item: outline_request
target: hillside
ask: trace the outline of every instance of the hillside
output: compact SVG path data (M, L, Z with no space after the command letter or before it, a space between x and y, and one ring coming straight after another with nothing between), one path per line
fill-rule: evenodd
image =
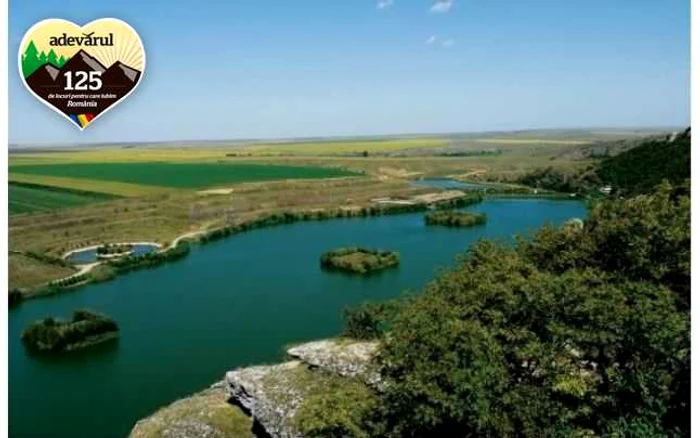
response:
M581 170L570 169L566 170L552 167L540 168L524 175L517 182L528 186L562 192L586 194L598 191L601 187L611 186L615 193L628 196L649 192L661 182L667 180L674 184L678 184L690 177L690 156L691 132L689 128L681 133L663 137L655 136L640 140L631 140L619 143L606 153L604 158ZM616 147L621 145L628 149L621 152Z
M673 183L679 183L690 177L691 143L691 132L689 128L677 136L666 139L654 139L646 142L617 156L606 159L599 165L596 174L603 184L610 185L621 193L630 194L646 193L665 179Z

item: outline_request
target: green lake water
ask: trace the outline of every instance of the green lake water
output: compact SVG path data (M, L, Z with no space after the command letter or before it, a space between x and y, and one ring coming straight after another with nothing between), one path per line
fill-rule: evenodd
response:
M63 295L23 303L9 312L9 406L10 436L64 438L86 437L109 438L126 437L136 421L172 401L203 389L223 377L225 372L237 367L282 360L285 345L337 335L342 328L341 309L366 301L387 299L407 290L418 291L442 268L451 266L455 256L481 237L510 239L515 233L527 233L548 222L559 224L573 217L586 217L585 204L575 201L492 199L466 209L488 214L488 225L465 230L423 226L423 214L419 214L300 223L257 230L193 249L186 259L154 269L134 272L109 283L94 285ZM54 358L28 355L20 341L21 330L31 322L49 315L68 317L75 308L88 308L110 314L121 326L121 339L117 342ZM356 277L324 272L319 267L320 254L335 247L360 245L400 251L401 266L372 277Z

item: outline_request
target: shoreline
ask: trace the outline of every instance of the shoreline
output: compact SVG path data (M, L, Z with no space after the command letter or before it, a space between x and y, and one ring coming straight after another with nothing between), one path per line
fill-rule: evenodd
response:
M105 244L97 244L68 251L62 255L61 254L61 259L66 260L73 254L88 251L95 250ZM157 248L162 248L161 244L154 242L117 242L116 245L121 245L144 246L149 246Z
M160 249L156 253L162 254L174 249L184 240L199 237L198 241L192 242L204 245L210 241L230 237L241 232L298 222L308 222L338 219L366 218L387 215L416 213L426 211L435 206L448 204L475 196L481 196L480 202L492 198L498 199L498 196L489 195L483 196L478 193L468 192L461 192L463 196L446 199L438 199L433 202L416 202L411 205L398 205L376 204L370 207L356 206L358 210L377 208L377 214L342 216L305 216L309 213L317 213L328 214L339 210L344 210L348 206L340 206L323 209L302 210L290 212L300 217L290 222L285 221L269 224L261 223L275 216L284 216L287 212L262 213L254 219L250 219L233 226L226 226L205 230L192 231L179 235L167 246L151 242L126 243L134 245L138 244L154 246ZM110 260L103 260L87 264L76 265L80 271L67 277L56 279L23 293L21 301L51 296L83 287L97 282L110 281L128 272L120 273L114 271L106 278L93 279L87 276L96 268L103 266L109 266ZM62 286L55 284L81 276L87 277L83 280L67 286ZM551 196L516 196L506 196L507 199L516 199L520 197L527 199L539 198L551 199ZM66 252L64 256L78 252L98 248L101 244ZM578 198L564 197L560 200L582 201ZM237 226L241 230L231 233L230 231ZM46 292L42 289L54 287ZM158 263L167 263L168 259ZM457 205L452 208L462 208ZM148 265L152 268L158 265ZM138 265L135 269L143 268Z

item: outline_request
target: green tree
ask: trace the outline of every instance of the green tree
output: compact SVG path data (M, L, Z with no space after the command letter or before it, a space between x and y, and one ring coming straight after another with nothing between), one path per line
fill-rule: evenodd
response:
M37 49L33 41L30 41L22 57L22 68L23 74L25 78L32 74L35 70L41 66L39 58L39 54Z
M673 187L665 183L649 194L626 200L607 200L593 206L589 219L582 225L543 229L530 241L521 241L514 247L482 240L472 247L455 269L443 273L420 294L403 301L394 315L378 322L376 313L359 312L354 324L368 328L373 337L379 328L381 343L377 362L384 382L375 416L378 437L451 437L478 436L532 437L607 436L689 436L690 368L689 310L690 202L688 187Z
M48 52L47 60L49 63L59 68L57 55L53 49L51 49L49 53Z

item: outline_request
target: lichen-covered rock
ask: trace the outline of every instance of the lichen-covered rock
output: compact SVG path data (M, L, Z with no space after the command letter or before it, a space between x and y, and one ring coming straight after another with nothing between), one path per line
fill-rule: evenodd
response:
M277 365L243 368L227 373L226 378L231 399L242 406L253 416L257 426L272 438L299 438L310 432L313 436L324 436L325 427L335 430L349 430L357 424L363 409L371 405L375 393L359 377L345 376L321 367L312 367L301 361L296 360ZM335 406L334 410L339 412L327 412L328 406Z
M254 421L239 408L228 403L229 395L224 382L219 382L208 389L190 397L179 400L138 422L131 431L129 438L253 438L252 427Z
M294 415L308 389L309 372L308 368L298 361L293 361L271 366L255 366L231 371L226 374L226 380L230 397L244 408L249 411L266 433L275 438L295 438L300 436L295 430L293 420Z
M372 364L372 360L378 349L378 343L336 339L311 342L295 346L287 350L288 355L309 365L345 377L357 377L369 385L376 388L380 387L380 375Z
M370 409L377 392L369 387L379 388L379 374L373 369L372 360L377 350L378 343L339 339L311 342L290 348L287 353L296 360L274 365L243 368L228 372L224 381L194 396L178 401L136 424L129 438L235 438L259 436L269 436L273 438L300 438L305 434L324 436L326 430L355 430L365 410Z

